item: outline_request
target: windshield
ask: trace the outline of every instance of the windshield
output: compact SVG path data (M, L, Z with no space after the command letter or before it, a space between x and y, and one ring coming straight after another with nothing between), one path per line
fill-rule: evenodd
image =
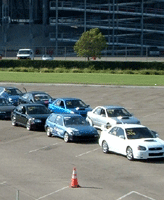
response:
M51 97L49 95L45 94L38 94L34 95L34 97L35 101L42 101L49 100Z
M76 125L87 125L87 123L83 117L79 116L74 116L76 117L64 117L64 122L65 126Z
M0 100L0 106L4 106L9 104L7 100L2 98Z
M109 117L117 117L122 116L123 117L127 116L129 116L127 117L132 116L126 109L122 108L117 108L115 109L107 109L108 118Z
M79 100L67 100L66 103L66 107L68 108L72 108L83 107L87 107L87 106L83 101Z
M27 114L50 114L50 112L46 107L42 106L28 106L27 109Z
M24 51L19 51L19 54L30 54L30 51L28 50L22 50Z
M128 128L130 129L126 129L126 134L128 139L136 139L149 138L153 138L155 137L152 133L148 128Z
M22 92L18 89L13 88L9 89L5 89L5 93L6 92L10 95L22 95Z

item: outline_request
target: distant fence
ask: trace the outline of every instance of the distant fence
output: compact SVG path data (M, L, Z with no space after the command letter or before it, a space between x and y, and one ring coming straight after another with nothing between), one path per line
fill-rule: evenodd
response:
M77 57L77 56L72 46L60 46L62 47L51 46L47 47L43 46L34 46L30 47L18 46L9 46L5 47L1 46L0 49L0 55L1 53L3 57L16 57L16 55L18 51L18 49L22 49L26 48L33 49L35 56L36 57L40 57L44 54L53 55L51 56L58 57ZM114 49L110 49L112 48L110 47L102 51L102 57L141 57L141 48L139 48L123 47L122 49L118 49L115 47ZM149 52L147 47L143 52L143 57L149 57ZM164 57L164 51L160 51L160 55L159 53L158 57ZM156 56L158 55L153 55Z

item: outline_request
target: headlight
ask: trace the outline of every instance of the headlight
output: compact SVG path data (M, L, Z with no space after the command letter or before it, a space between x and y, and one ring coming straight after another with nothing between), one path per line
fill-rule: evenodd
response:
M69 113L74 114L76 114L72 111Z
M33 118L29 119L30 123L33 124L37 123L41 123L41 120Z
M11 102L14 100L11 98L7 99Z
M146 149L146 147L142 146L138 146L137 149L143 151L147 150Z
M37 123L41 123L41 120L39 119L34 119L34 122Z
M73 134L77 136L78 135L80 135L79 131L74 131Z
M5 114L7 112L3 111L0 111L0 114Z

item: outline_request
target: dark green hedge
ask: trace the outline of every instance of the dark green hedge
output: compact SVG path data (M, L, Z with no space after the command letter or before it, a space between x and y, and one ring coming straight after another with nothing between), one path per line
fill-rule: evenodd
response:
M164 63L162 62L132 62L126 61L128 62L112 61L65 61L51 61L33 60L1 60L0 63L0 68L5 68L28 67L32 67L37 69L44 68L51 68L53 69L61 67L68 69L74 68L83 69L87 68L93 70L108 70L106 69L114 70L118 70L116 69L123 70L127 70L125 69L134 70L150 69L157 70L164 70Z

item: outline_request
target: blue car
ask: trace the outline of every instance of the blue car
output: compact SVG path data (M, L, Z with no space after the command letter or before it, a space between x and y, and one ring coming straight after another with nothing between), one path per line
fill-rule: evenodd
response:
M68 113L79 114L85 118L86 118L87 114L87 112L92 110L89 105L86 105L81 99L75 98L59 98L54 101L50 103L49 103L48 107L51 112L58 113Z
M17 106L19 101L19 97L23 95L25 93L22 93L19 89L15 87L5 86L1 86L0 89L0 96L6 98L12 105Z
M99 136L98 132L94 127L90 126L87 122L81 115L75 114L65 114L67 113L62 114L58 114L52 113L47 119L45 125L45 130L48 137L55 136L59 137L64 139L65 142L73 141L94 140L98 140Z

